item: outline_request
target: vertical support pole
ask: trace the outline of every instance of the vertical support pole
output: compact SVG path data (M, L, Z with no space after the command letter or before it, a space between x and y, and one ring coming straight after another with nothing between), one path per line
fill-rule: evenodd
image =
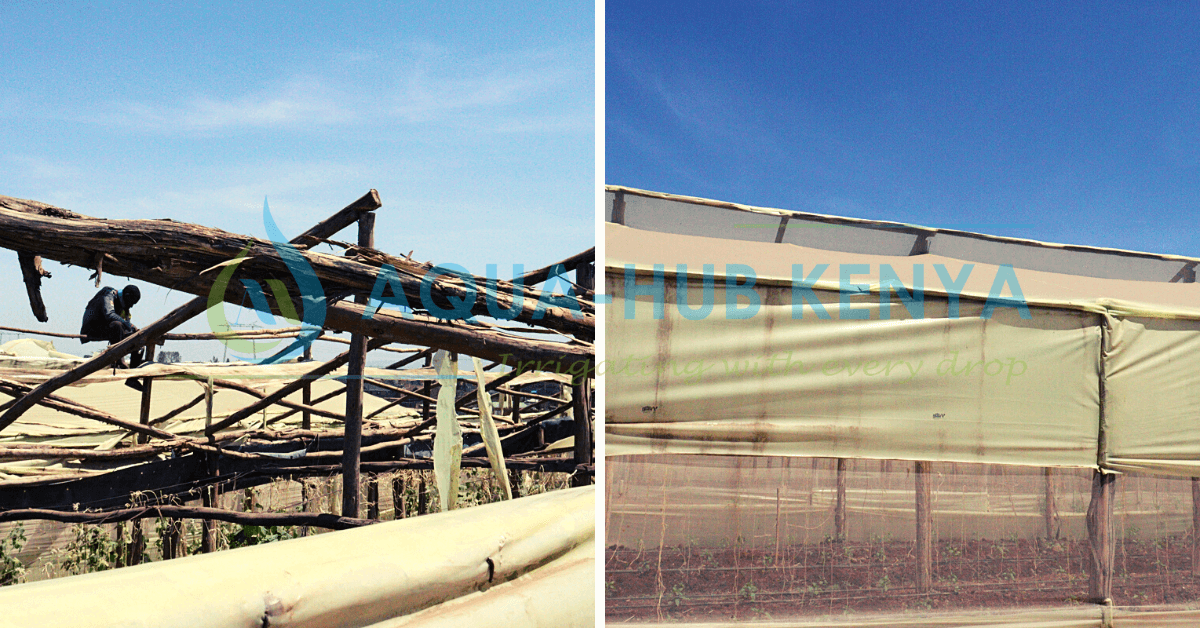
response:
M932 579L932 541L930 462L917 461L916 466L915 481L916 495L915 499L916 513L916 544L917 574L916 585L918 593L926 593L931 589Z
M1086 515L1090 554L1087 562L1089 575L1089 600L1099 604L1108 604L1111 598L1111 590L1113 571L1115 560L1115 538L1112 532L1112 522L1115 497L1115 474L1105 474L1098 470L1093 473L1091 500Z
M1053 482L1052 469L1048 467L1044 469L1044 479L1045 483L1044 490L1044 518L1045 538L1051 539L1056 537L1054 526L1057 515L1056 499Z
M510 468L508 471L509 475L509 482L511 489L513 499L517 498L521 496L519 492L521 484L521 472L518 470Z
M425 398L421 401L422 414L421 415L423 422L431 420L431 407L429 399L432 393L432 380L426 379L422 386L422 393ZM432 355L427 355L424 360L424 368L428 369L432 367Z
M362 416L363 377L367 350L367 337L355 333L351 338L346 399L346 411L343 456L343 491L342 515L348 517L359 518L359 493ZM358 222L358 246L373 248L374 242L373 233L375 214L367 212L360 215ZM368 296L360 294L355 296L356 303L367 303Z
M775 526L775 551L773 565L780 565L781 533L781 487L776 487L776 503Z
M420 471L420 478L418 488L418 492L417 515L423 515L428 514L429 510L429 502L428 497L425 471Z
M143 519L136 519L131 522L131 540L127 548L128 553L126 560L126 564L130 566L141 564L145 546Z
M139 421L140 425L149 425L150 418L153 378L146 377L142 378L143 388L141 395L141 399ZM146 434L137 434L135 442L139 444L144 444L148 442L149 438ZM153 352L155 346L149 343L144 350L149 352Z
M218 524L215 520L206 519L202 521L202 529L201 552L208 553L217 551L217 528ZM213 405L213 379L210 375L206 384L205 395L206 430L212 425ZM218 484L215 483L203 489L202 499L204 507L217 508L219 499ZM208 458L209 473L213 476L219 476L218 455L209 453ZM215 437L210 435L210 440L215 441Z
M372 477L368 480L367 487L367 493L366 497L367 501L367 519L379 520L379 483L376 477Z
M590 414L590 388L589 381L586 377L580 376L581 383L572 386L572 401L573 417L576 428L574 438L574 461L576 466L591 464L593 460L591 439L592 433ZM585 486L591 483L577 468L570 483L574 486Z
M576 377L573 383L573 416L576 429L574 437L574 460L576 467L593 463L592 442L591 403L589 377L585 374ZM594 268L591 263L577 265L575 270L576 282L582 289L594 290ZM572 486L583 486L591 483L577 470L572 479Z
M846 463L845 459L837 458L836 477L836 498L834 512L835 538L836 542L843 542L846 538Z
M116 524L115 535L116 558L115 560L117 568L128 566L128 545L125 540L125 531L126 527L125 522L120 522Z
M1192 518L1193 522L1192 555L1192 572L1193 576L1200 576L1200 539L1196 538L1200 535L1200 478L1192 478L1191 483L1193 503L1193 509Z
M406 517L405 509L406 507L404 495L404 481L402 475L398 474L392 477L391 483L393 507L394 512L393 517L394 520L402 519Z

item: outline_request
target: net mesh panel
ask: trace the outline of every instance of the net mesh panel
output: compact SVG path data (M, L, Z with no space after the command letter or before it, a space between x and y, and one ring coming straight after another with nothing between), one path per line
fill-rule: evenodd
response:
M930 463L932 552L930 592L918 592L915 541L915 463L902 461L845 460L840 484L837 460L812 458L664 455L610 457L606 469L606 612L609 622L630 620L695 622L901 612L993 610L1076 605L1087 599L1089 550L1085 517L1091 496L1092 471L1084 469L1045 469L1014 466ZM1119 606L1195 603L1200 591L1192 571L1192 480L1126 474L1117 478L1113 530L1117 540L1112 600ZM843 492L844 526L837 526L839 492Z

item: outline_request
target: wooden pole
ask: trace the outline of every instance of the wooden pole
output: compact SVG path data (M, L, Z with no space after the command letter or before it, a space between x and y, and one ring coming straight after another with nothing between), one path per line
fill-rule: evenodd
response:
M836 477L836 495L834 512L835 540L840 543L845 540L847 535L846 526L846 463L845 459L837 458Z
M202 553L209 553L217 551L217 535L218 529L216 523L210 520L202 520L202 532L201 549ZM204 488L202 506L209 508L217 508L219 504L219 484L214 484ZM205 401L206 427L211 425L213 410L213 379L210 375L205 386ZM210 475L217 477L220 472L218 464L219 455L214 453L207 453L207 459ZM210 443L215 444L215 438L209 435Z
M18 251L18 261L27 290L27 294L32 311L38 321L44 323L48 321L48 315L40 291L42 277L50 277L50 273L43 269L40 256L23 251Z
M1193 502L1193 511L1192 515L1193 525L1192 552L1192 572L1193 576L1200 576L1200 537L1200 505L1200 478L1192 478L1191 483Z
M1115 538L1112 532L1112 522L1115 497L1115 474L1105 474L1098 470L1093 473L1091 500L1086 515L1090 554L1087 562L1089 577L1089 598L1093 603L1106 604L1110 603L1113 571L1115 560Z
M148 427L150 422L150 413L151 407L153 378L149 377L142 378L143 388L141 392L141 400L140 407L139 424ZM146 434L138 434L136 437L136 444L146 444L150 440ZM152 350L154 345L148 345L147 349Z
M426 476L426 471L420 471L419 476L417 514L422 515L428 514L429 510L429 503L427 491Z
M379 488L379 483L376 477L371 477L367 483L366 500L367 514L366 518L376 520L380 519Z
M393 519L403 519L406 515L405 511L404 486L404 480L402 475L398 474L393 476L391 484L392 490L393 512Z
M350 357L351 352L347 351L306 373L272 393L264 397L257 402L235 412L225 419L211 426L210 432L220 431L245 419L267 407L274 404L303 387L306 382L324 377L346 363ZM386 340L372 339L369 344L369 348L375 348L387 342Z
M918 593L925 593L930 591L932 582L932 542L930 462L917 461L916 466L915 480L916 486L916 546L917 572L916 585Z
M310 504L309 485L307 481L301 480L301 508L302 512L310 512ZM306 381L302 388L302 402L304 406L308 407L312 405L311 391L312 393L311 383ZM311 430L311 410L305 409L302 414L302 430ZM304 357L306 361L312 359L311 343L305 348ZM300 527L300 537L307 537L309 533L308 525Z
M343 516L357 518L359 513L360 452L361 442L364 375L368 340L366 336L354 333L351 338L348 367L343 457ZM358 246L374 249L374 213L364 213L359 218ZM359 294L354 296L356 303L366 304L368 299L367 295Z
M145 548L145 542L143 521L139 519L131 523L131 540L127 548L126 564L131 566L141 564Z
M584 465L591 464L593 460L591 439L592 433L590 414L590 383L586 378L580 378L583 382L572 387L572 399L573 417L575 425L574 446L574 460L577 465ZM582 474L573 474L571 482L573 486L585 486L590 483L590 478Z
M1052 469L1048 467L1044 469L1044 530L1046 539L1051 539L1056 537L1054 526L1057 515L1056 499L1053 482Z

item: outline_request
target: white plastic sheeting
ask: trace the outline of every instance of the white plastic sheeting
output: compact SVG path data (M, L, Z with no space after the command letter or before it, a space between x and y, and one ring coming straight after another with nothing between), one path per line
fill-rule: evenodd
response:
M353 628L369 626L429 609L462 597L463 603L445 607L449 616L465 618L463 625L546 626L585 626L594 623L594 487L583 487L334 533L60 579L8 587L0 591L0 628L50 626L224 628L272 627Z

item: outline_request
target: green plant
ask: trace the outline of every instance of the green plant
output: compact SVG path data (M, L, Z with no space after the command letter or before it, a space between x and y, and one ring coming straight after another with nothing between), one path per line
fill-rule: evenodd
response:
M889 590L891 584L890 579L887 575L883 575L876 583L876 587L880 589L885 592Z
M910 608L922 610L932 610L932 603L930 599L926 597L915 600L910 604Z
M681 583L678 583L672 586L672 598L670 603L674 606L678 607L689 598L684 595L685 585Z
M72 527L73 538L66 546L59 550L54 551L62 557L59 567L69 574L80 574L106 570L116 567L118 552L118 544L101 527L83 524L77 524Z
M757 619L768 620L773 619L772 615L768 612L764 610L759 607L751 607L751 612L755 615Z
M758 589L752 582L748 582L742 586L737 595L738 598L750 601L755 601L757 596Z
M18 523L0 543L0 586L19 583L24 580L26 570L24 565L16 556L27 543L24 527L22 523Z
M234 548L257 545L294 538L299 534L293 526L271 526L235 525L223 529L226 547Z

